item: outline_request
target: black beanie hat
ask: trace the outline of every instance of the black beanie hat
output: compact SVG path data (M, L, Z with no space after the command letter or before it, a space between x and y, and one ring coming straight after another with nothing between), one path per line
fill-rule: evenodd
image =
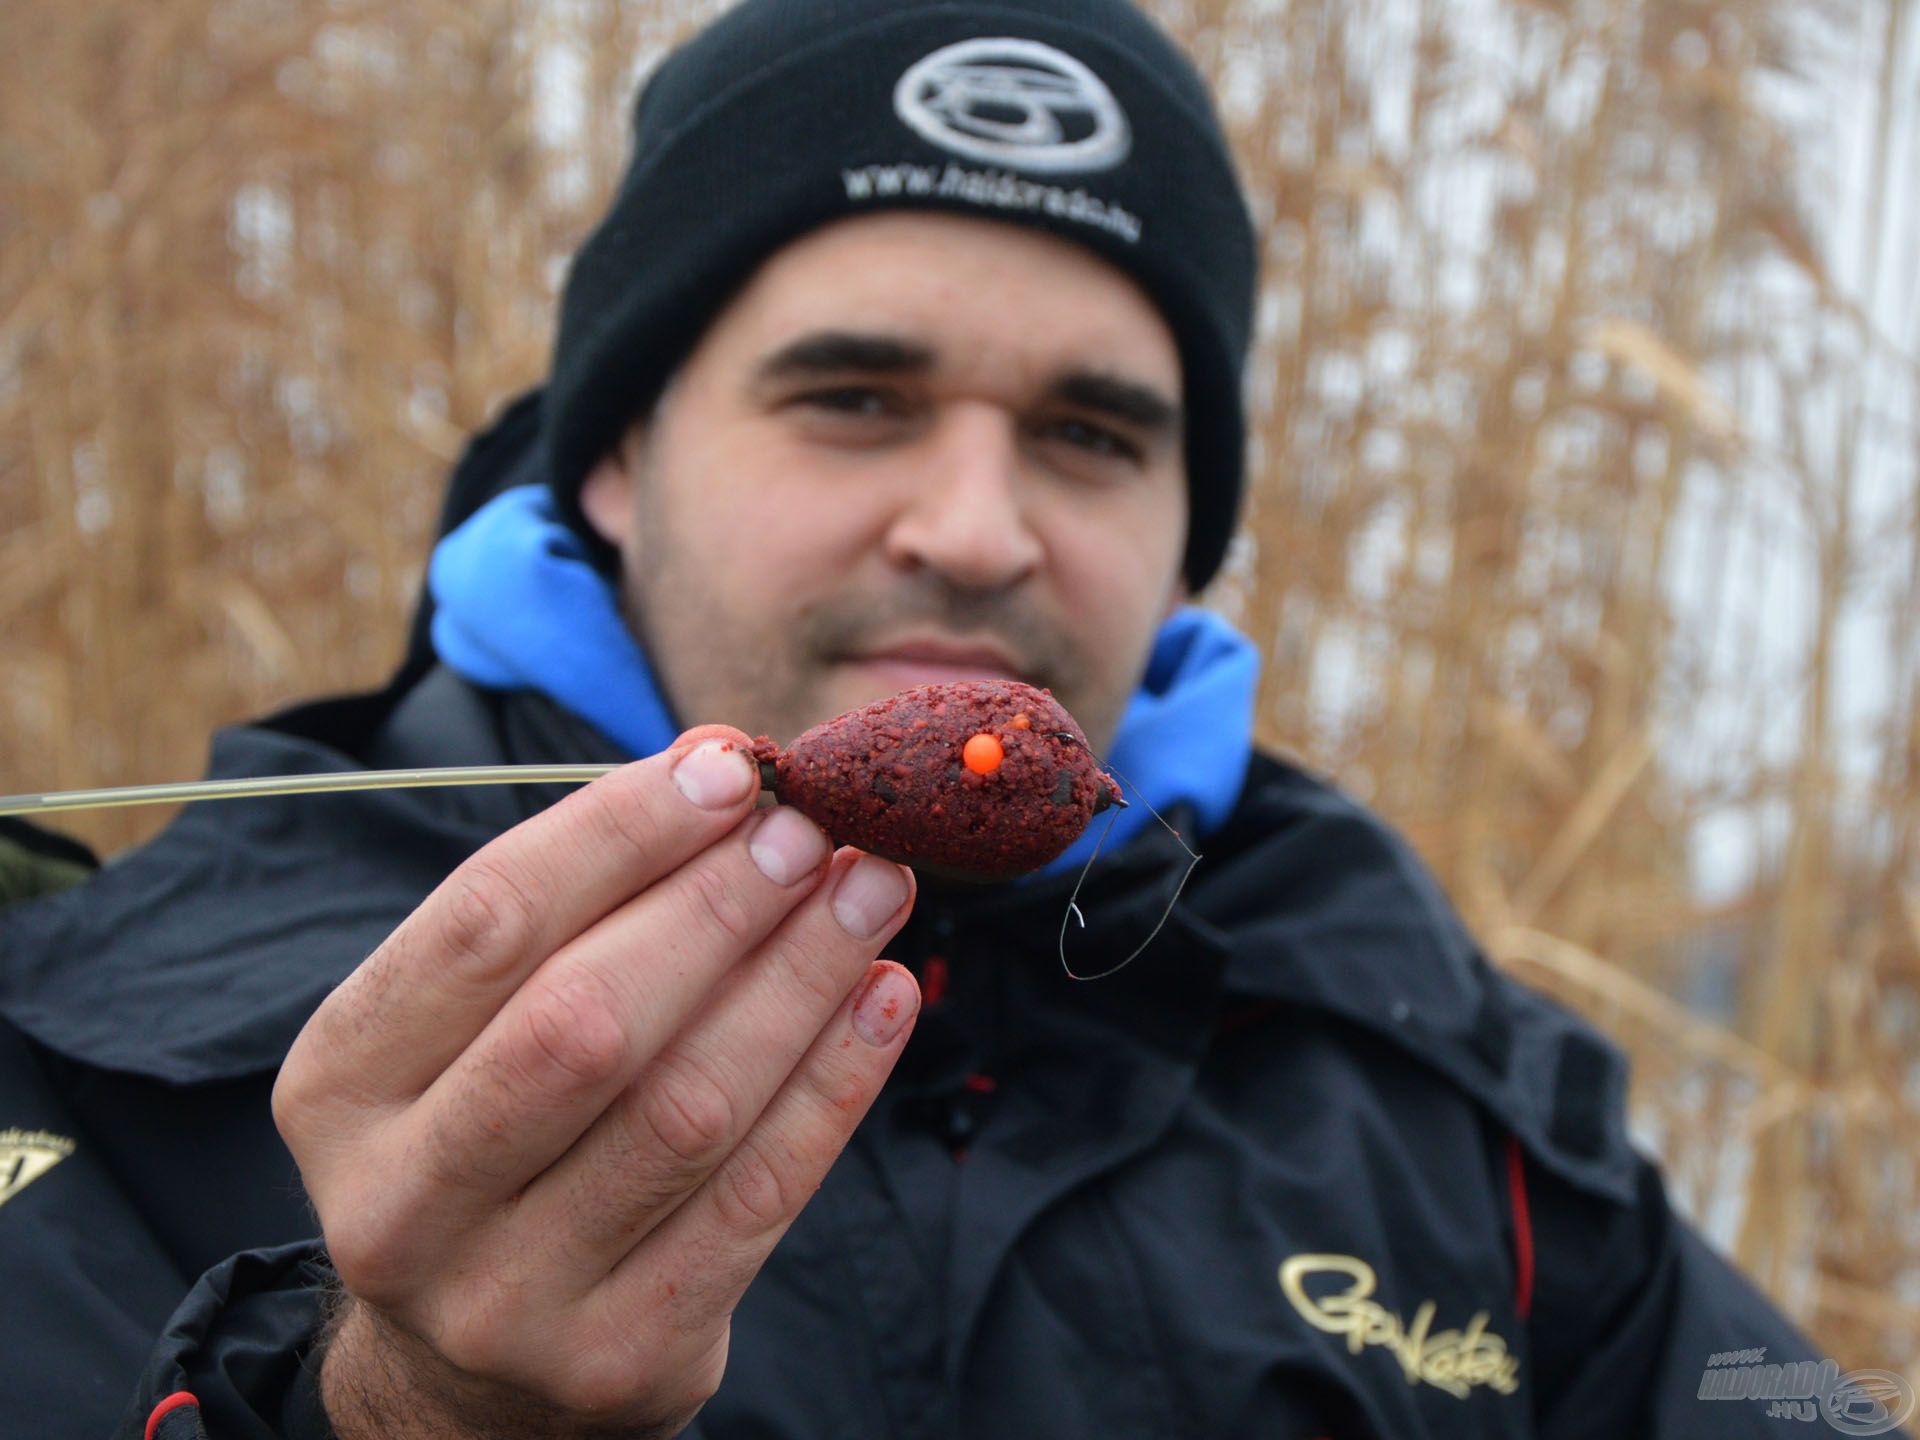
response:
M636 100L632 162L608 214L579 250L567 279L543 417L550 478L561 512L604 562L612 553L578 508L583 479L651 403L720 309L769 255L800 235L838 219L882 209L943 210L1030 226L1084 245L1134 277L1165 317L1182 354L1190 522L1184 574L1195 593L1217 572L1236 523L1243 486L1244 423L1239 384L1251 326L1257 262L1253 228L1205 82L1173 42L1129 0L1002 0L981 4L922 0L745 0L665 59Z

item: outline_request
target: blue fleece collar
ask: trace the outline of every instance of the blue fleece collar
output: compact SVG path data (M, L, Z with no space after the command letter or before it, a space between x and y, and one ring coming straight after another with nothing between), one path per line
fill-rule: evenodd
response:
M680 731L645 655L625 624L611 586L589 563L582 541L559 519L546 486L532 485L506 490L439 542L431 558L427 580L435 605L431 639L442 662L471 682L491 689L535 689L592 724L632 757L665 750ZM1183 800L1193 804L1201 837L1222 825L1239 798L1251 757L1253 708L1259 656L1252 643L1214 612L1185 606L1166 621L1158 632L1142 683L1126 707L1107 763L1124 780L1128 800L1142 797L1160 812ZM1135 804L1095 824L1041 873L1079 869L1100 840L1114 850L1154 821L1145 805Z

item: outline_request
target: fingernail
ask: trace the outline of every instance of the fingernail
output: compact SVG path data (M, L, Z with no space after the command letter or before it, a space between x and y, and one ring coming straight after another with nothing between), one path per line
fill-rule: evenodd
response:
M768 811L749 840L749 853L758 869L777 885L788 886L813 871L828 852L828 842L820 829L797 810L776 806Z
M726 809L736 804L757 788L757 770L737 743L711 739L700 743L678 761L671 773L676 786L693 804L707 809Z
M898 866L877 856L863 855L840 876L831 902L837 920L854 938L867 939L875 935L900 907L907 895L906 879Z
M876 1047L884 1047L893 1041L917 1013L919 1007L918 990L910 976L896 966L875 963L871 968L864 988L856 1000L852 1015L853 1028L864 1041Z

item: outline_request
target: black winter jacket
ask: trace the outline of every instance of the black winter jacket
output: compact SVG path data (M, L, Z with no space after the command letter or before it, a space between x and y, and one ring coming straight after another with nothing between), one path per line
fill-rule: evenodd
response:
M924 884L912 920L887 952L920 973L929 1003L883 1096L738 1308L725 1383L687 1433L696 1440L1008 1437L1686 1437L1777 1435L1765 1402L1697 1399L1710 1357L1765 1346L1769 1361L1817 1359L1806 1342L1670 1210L1657 1171L1628 1143L1620 1056L1584 1023L1488 967L1405 842L1333 787L1260 753L1239 803L1152 948L1110 980L1074 984L1055 952L1071 879L972 891ZM308 1013L461 858L560 792L491 788L236 801L190 808L159 837L75 889L0 914L0 1161L0 1383L6 1435L326 1436L309 1365L325 1270L298 1177L267 1112L273 1073ZM413 667L382 694L318 703L216 737L214 774L614 757L591 729L538 697L481 692L442 670ZM1185 857L1158 828L1100 864L1081 896L1080 954L1126 954L1159 918Z
M1701 1373L1714 1353L1767 1345L1771 1360L1810 1358L1805 1344L1677 1218L1621 1128L1621 1062L1593 1032L1483 963L1402 841L1323 783L1264 755L1160 938L1134 965L1104 982L1067 982L1054 952L1067 892L1055 881L975 897L930 887L890 954L946 982L878 1105L739 1308L726 1381L691 1433L705 1437L956 1436L1695 1436L1770 1433L1764 1403L1697 1400ZM498 789L233 802L201 807L85 885L0 918L5 1126L65 1152L0 1206L0 1273L7 1275L1 1394L32 1436L139 1435L153 1405L188 1390L214 1439L325 1433L301 1359L320 1318L311 1219L266 1107L276 1064L311 1009L464 854L553 795ZM319 706L220 737L213 769L228 773L508 759L595 758L604 744L543 701L483 694L439 670L400 697ZM1133 945L1153 924L1184 858L1159 830L1119 854L1081 896L1087 954Z

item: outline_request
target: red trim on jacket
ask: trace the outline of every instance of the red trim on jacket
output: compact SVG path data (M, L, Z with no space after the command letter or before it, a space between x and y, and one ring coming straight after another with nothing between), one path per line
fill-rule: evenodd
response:
M156 1405L146 1421L143 1440L154 1440L161 1421L170 1413L185 1406L199 1407L197 1397L190 1392L180 1391L167 1396Z
M1529 1317L1534 1285L1534 1246L1529 1203L1526 1188L1522 1148L1517 1136L1509 1135L1507 1145L1509 1188L1513 1221L1516 1270L1514 1304L1516 1312L1523 1321Z

